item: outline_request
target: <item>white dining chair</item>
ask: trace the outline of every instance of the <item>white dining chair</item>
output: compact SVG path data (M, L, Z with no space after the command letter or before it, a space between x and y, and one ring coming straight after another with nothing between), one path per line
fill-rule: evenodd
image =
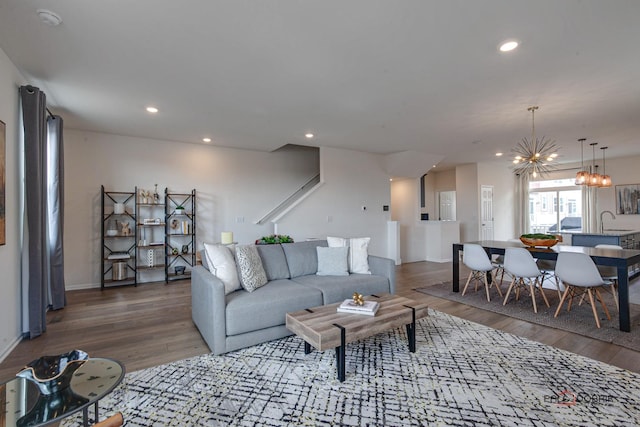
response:
M614 299L616 307L619 311L618 288L618 283L617 268L612 266L605 266L597 265L598 270L603 280L611 282L611 285L607 289L612 295ZM618 245L608 244L599 244L594 247L597 248L623 250L622 246Z
M575 252L562 252L558 254L556 269L556 274L565 285L565 290L555 313L554 317L557 317L565 301L569 298L567 307L567 311L571 310L572 301L575 296L586 294L589 299L597 327L601 327L594 298L594 294L600 303L608 319L611 320L609 312L599 290L610 286L611 283L602 279L594 262L587 254Z
M487 300L490 301L490 288L494 284L501 298L502 296L502 292L493 274L494 266L484 248L477 244L463 244L463 264L471 270L468 277L464 288L462 294L464 296L471 281L474 280L475 284L475 289L477 292L478 283L483 283L486 291ZM491 278L491 284L488 283L487 274L489 274Z
M505 253L504 268L513 278L508 289L502 305L507 304L511 291L515 288L516 301L519 299L521 288L528 289L532 299L534 312L537 313L537 307L535 291L538 290L548 308L550 305L542 287L542 282L544 275L538 267L535 260L529 251L524 248L506 248Z

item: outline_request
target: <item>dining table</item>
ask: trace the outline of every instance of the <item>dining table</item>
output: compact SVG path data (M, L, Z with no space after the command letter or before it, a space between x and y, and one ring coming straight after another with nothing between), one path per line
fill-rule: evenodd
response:
M575 252L588 254L596 265L616 267L617 275L619 310L619 330L630 333L631 327L629 293L629 267L640 262L640 250L630 249L617 249L564 245L556 245L549 248L545 247L527 247L535 259L556 260L559 253L564 252ZM512 247L526 247L522 243L515 241L484 240L480 241L467 242L481 245L490 256L494 254L504 255L506 249ZM453 243L452 291L460 292L460 253L463 249L465 243Z

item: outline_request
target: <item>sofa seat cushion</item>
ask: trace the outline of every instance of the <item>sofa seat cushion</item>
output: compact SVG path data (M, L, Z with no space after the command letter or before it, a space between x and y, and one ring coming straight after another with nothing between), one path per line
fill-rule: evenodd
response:
M285 324L285 316L286 312L292 312L322 305L323 300L321 291L315 288L302 286L289 280L283 279L272 281L250 293L243 290L234 292L226 296L226 335L230 336Z
M329 304L343 301L351 298L355 291L364 295L389 293L389 281L386 277L373 275L361 274L351 274L348 276L319 276L315 275L301 276L291 279L296 282L307 287L318 289L323 293L323 304Z

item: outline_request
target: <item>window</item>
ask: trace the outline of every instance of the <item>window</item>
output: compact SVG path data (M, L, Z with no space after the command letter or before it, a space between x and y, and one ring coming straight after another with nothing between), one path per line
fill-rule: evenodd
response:
M551 233L570 230L579 231L582 227L581 215L582 209L582 200L581 189L575 185L575 180L571 178L529 182L529 189L529 220L531 233ZM548 201L552 201L552 206L548 207Z

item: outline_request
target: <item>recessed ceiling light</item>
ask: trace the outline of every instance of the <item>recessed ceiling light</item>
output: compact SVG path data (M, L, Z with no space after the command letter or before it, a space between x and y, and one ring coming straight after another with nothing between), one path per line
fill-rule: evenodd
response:
M59 26L62 22L62 18L58 15L50 10L42 9L38 9L36 12L41 21L46 24L52 26Z
M305 136L307 139L310 139L314 138L314 134L312 133L306 133Z
M502 52L507 52L512 51L517 48L519 44L517 41L513 40L508 40L500 44L499 49Z
M146 106L146 111L150 113L157 113L158 111L159 110L155 107L151 106L147 107Z
M207 143L210 142L211 142L211 138L206 137L202 139L202 141Z
M504 154L501 152L497 152L495 155L498 157L502 156Z

